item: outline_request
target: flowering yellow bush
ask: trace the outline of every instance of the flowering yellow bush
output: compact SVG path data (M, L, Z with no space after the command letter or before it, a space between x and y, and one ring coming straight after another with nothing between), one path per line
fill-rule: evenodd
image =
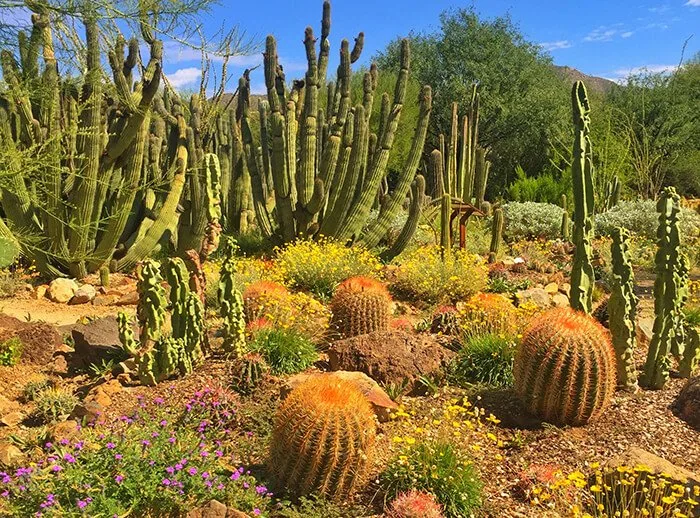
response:
M509 299L499 294L485 293L479 293L469 298L466 302L457 305L457 319L459 331L466 337L482 336L487 334L500 335L511 338L518 334L521 324L518 310Z
M371 252L361 247L348 247L341 243L325 238L316 241L298 240L279 251L275 267L280 277L284 279L289 287L310 291L320 297L327 297L331 296L336 286L345 279L355 276L365 276L378 278L382 269L381 263Z
M591 465L593 471L588 477L579 471L566 475L559 471L555 472L552 481L544 485L533 487L530 496L531 505L542 506L552 509L567 509L574 518L608 518L616 517L639 518L645 517L664 518L691 518L700 508L700 489L697 485L691 488L677 483L664 473L655 474L645 465L609 467L601 468L598 462Z
M392 285L395 290L407 297L427 303L434 303L442 301L454 302L465 299L486 288L488 269L482 257L459 250L454 251L450 254L446 254L443 261L441 254L441 247L432 245L420 248L402 255L397 258L398 267Z

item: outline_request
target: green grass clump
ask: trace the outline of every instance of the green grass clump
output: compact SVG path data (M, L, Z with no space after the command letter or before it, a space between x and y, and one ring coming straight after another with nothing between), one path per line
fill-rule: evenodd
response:
M33 401L44 391L54 387L54 383L50 379L46 378L40 378L34 379L26 383L23 389L22 397L24 401Z
M498 387L507 387L513 385L513 364L515 352L515 343L512 338L491 334L475 336L466 341L451 364L449 370L449 380L457 385L476 384L485 384Z
M49 423L57 421L61 418L68 416L72 411L78 402L78 398L71 393L61 388L49 388L38 393L34 399L36 405L35 414L42 422Z
M22 341L17 337L13 337L0 343L0 365L5 366L11 366L16 365L20 358L24 347Z
M381 475L380 480L388 498L393 499L400 493L414 489L432 493L443 507L446 516L465 517L472 516L472 512L482 504L482 484L473 465L464 452L449 442L427 440L418 442L403 449L389 463L387 467Z
M254 339L250 344L250 349L263 355L273 374L294 374L309 368L318 358L318 353L313 343L297 332L289 329L263 329L257 333Z

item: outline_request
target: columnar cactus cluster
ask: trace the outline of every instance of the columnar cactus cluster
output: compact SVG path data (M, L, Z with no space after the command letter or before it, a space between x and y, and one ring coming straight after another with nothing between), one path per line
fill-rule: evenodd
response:
M580 80L573 85L572 94L573 117L575 133L572 168L574 203L574 227L573 242L576 246L571 276L570 302L573 309L590 314L593 302L592 297L595 280L591 258L593 253L592 242L594 236L593 227L594 199L592 149L590 137L590 108L585 86Z
M129 319L123 312L118 317L119 334L124 349L137 360L139 380L144 384L152 385L176 375L187 376L203 359L203 349L205 332L204 319L204 307L198 295L189 289L188 273L184 263L180 258L170 259L166 267L166 275L170 288L169 305L166 299L159 263L153 260L145 260L138 269L138 282L139 302L137 308L137 313L140 329L140 342L135 340ZM170 307L170 318L168 323L166 316Z
M628 243L629 231L618 227L613 233L611 246L613 275L612 292L607 303L608 323L616 356L617 364L618 386L633 391L637 388L637 378L633 355L636 345L636 311L638 299L634 293L634 274L629 256Z
M494 210L493 216L491 240L488 259L489 263L495 263L501 244L504 222L503 210L500 207Z
M222 333L224 338L223 347L224 351L231 354L236 358L241 358L246 350L246 338L245 334L246 322L242 295L235 285L236 261L234 256L236 247L232 241L226 246L225 257L221 267L218 289L218 296L220 307L220 314L223 319Z
M294 389L281 406L275 418L270 447L268 467L277 485L286 488L291 495L300 496L316 493L335 501L342 501L361 488L367 477L369 468L372 464L376 431L376 419L369 402L353 383L326 374L315 376Z
M609 210L616 206L620 200L621 188L621 184L617 175L614 175L608 183L606 187L604 202L604 209Z
M343 338L389 329L391 313L391 298L385 285L374 279L359 276L347 279L336 288L330 305L332 314L331 327Z
M657 202L657 211L659 215L659 223L657 231L657 250L655 259L656 277L654 286L655 306L655 317L649 349L641 381L644 386L654 389L661 389L669 379L670 359L671 353L680 358L684 353L684 338L681 309L687 294L688 267L686 259L680 251L681 235L679 222L680 210L680 197L673 187L667 187L662 192Z
M615 354L606 330L588 315L568 308L555 308L535 318L524 334L516 355L514 367L515 389L528 411L551 423L578 426L600 417L609 405L616 386L616 371Z

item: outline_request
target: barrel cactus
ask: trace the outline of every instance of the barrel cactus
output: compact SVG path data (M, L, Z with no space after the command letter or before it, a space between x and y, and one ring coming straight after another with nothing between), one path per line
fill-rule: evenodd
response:
M615 354L608 334L604 328L591 317L568 308L555 308L536 317L525 332L517 351L514 368L515 388L527 410L549 422L560 425L583 425L601 416L610 403L617 381Z
M244 394L250 393L258 386L270 369L269 366L262 355L256 352L250 352L235 361L232 367L233 372L232 381L233 387L238 391Z
M248 323L255 320L261 316L266 306L273 305L289 297L290 294L287 288L281 284L271 281L262 280L249 284L245 289L243 293L243 299L245 314L245 318Z
M330 305L332 313L331 327L335 329L342 337L350 337L388 329L390 321L391 309L391 298L385 285L374 279L361 276L357 276L348 279L341 283L336 289Z
M326 374L313 377L293 390L281 406L276 416L272 436L268 466L272 476L278 486L285 487L291 495L299 496L317 493L331 500L340 501L346 499L359 489L366 480L373 454L376 431L376 421L371 405L353 383Z

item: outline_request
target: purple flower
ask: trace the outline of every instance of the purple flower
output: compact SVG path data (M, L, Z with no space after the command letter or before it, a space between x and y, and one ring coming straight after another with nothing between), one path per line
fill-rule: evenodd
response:
M151 442L148 440L145 439L141 441L141 442L143 446L147 447L151 445Z
M200 452L200 455L203 457L208 457L209 454L208 451L204 450Z
M166 467L166 472L169 474L173 474L175 472L175 468L171 466L167 466L169 467Z
M59 441L60 444L66 446L64 445L68 445L70 441L69 440L64 438Z
M82 450L84 446L84 441L78 441L74 446L75 449L78 450Z
M216 457L221 457L223 456L223 452L221 450L217 450L214 452Z
M63 459L67 462L71 464L76 462L76 460L74 456L69 453L65 453L67 454L64 454Z
M151 436L154 438L159 437L159 433L157 432L152 432Z
M165 478L162 480L162 484L166 486L170 486L171 482L169 479Z
M109 449L113 449L117 446L114 444L115 443L109 442L106 444L106 448Z
M179 463L175 464L175 468L178 472L179 471L183 469L183 465L182 463Z
M267 488L266 487L261 485L262 486L256 486L255 489L257 494L264 494L267 492Z
M204 479L208 479L210 476L209 472L206 472L206 471L202 473L202 478Z
M53 448L53 443L49 442L48 441L45 445L45 448L49 449Z
M261 513L261 510L259 508L255 508L253 511L253 514L258 515L262 514Z
M188 471L189 475L194 476L192 475L196 475L198 471L196 467L190 467Z
M159 424L163 427L167 426L167 424L168 424L166 420L161 420Z
M158 397L154 399L154 403L158 405L162 404L164 403L164 399L162 397Z
M121 483L124 479L124 476L122 475L118 475L114 477L114 479L117 483Z
M51 469L52 469L53 472L60 472L63 468L59 465L53 465Z
M234 471L231 476L230 478L235 481L239 479L240 477L240 472L238 471Z
M78 500L77 503L78 508L80 509L84 509L88 504L87 502L82 500Z
M121 460L123 457L123 455L118 453L116 454L115 454L114 458L117 460Z

